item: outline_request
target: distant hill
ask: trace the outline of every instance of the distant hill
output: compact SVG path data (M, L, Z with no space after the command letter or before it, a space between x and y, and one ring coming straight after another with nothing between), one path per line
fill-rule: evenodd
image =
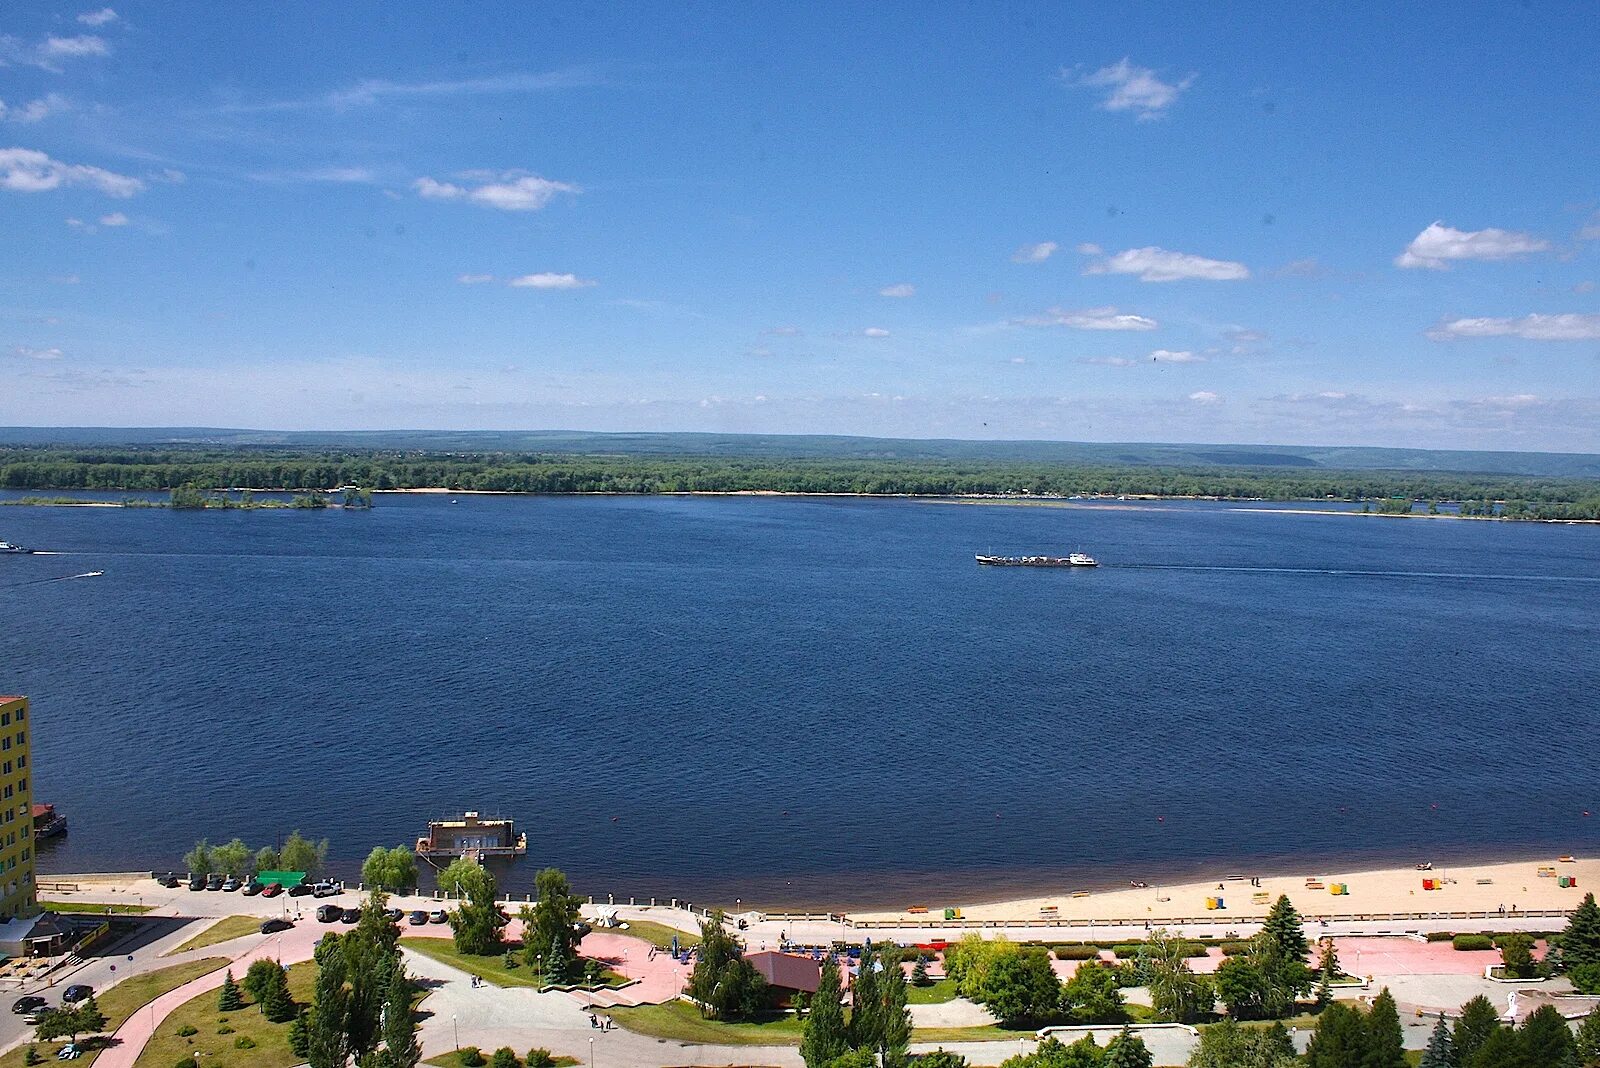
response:
M932 439L898 439L819 435L762 435L694 433L606 433L575 431L272 431L217 428L62 428L0 427L0 445L130 445L378 449L441 452L528 452L654 456L705 456L814 459L1027 461L1104 465L1267 468L1272 467L1353 471L1372 470L1523 475L1545 477L1600 478L1600 454L1408 449L1341 446L1232 445Z

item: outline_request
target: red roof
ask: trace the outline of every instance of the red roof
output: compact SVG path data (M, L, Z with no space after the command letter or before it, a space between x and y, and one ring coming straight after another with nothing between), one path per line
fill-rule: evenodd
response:
M32 803L32 817L37 820L45 816L53 814L53 804L37 803Z
M770 986L809 993L815 993L819 987L821 970L819 962L809 957L770 951L751 953L745 957L766 980Z

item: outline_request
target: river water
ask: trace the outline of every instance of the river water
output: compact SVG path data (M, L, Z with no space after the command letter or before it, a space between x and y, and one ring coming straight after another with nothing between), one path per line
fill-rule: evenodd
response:
M1325 870L1339 864L1594 852L1600 800L1592 758L1600 727L1600 527L1316 515L1204 502L1050 508L817 498L562 498L388 495L369 513L0 507L0 538L61 554L0 558L0 689L33 697L35 793L68 815L71 834L40 852L43 871L172 868L197 837L267 843L295 829L331 840L335 864L351 871L373 844L410 843L430 819L471 809L514 816L529 833L529 857L501 875L518 892L545 863L566 868L581 891L769 903L940 904L1208 872ZM1101 558L1095 571L977 567L972 554L1074 551Z

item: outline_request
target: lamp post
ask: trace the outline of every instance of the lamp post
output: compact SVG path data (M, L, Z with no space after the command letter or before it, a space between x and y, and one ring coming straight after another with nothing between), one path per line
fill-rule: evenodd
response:
M460 1048L459 1043L459 1032L457 1022L457 1016L452 1014L452 1024L454 1043L456 1051L459 1052Z
M589 1068L594 1068L594 1037L589 1037Z

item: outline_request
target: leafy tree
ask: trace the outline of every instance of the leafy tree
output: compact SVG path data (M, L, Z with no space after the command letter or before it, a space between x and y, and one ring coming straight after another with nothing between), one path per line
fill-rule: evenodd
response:
M1509 932L1499 936L1502 964L1508 978L1530 978L1536 973L1536 965L1532 955L1533 939L1527 934L1520 932Z
M1204 1029L1198 1046L1187 1062L1190 1068L1295 1068L1299 1063L1287 1034L1280 1028L1243 1027L1230 1017Z
M804 1024L800 1053L808 1068L821 1068L848 1050L848 1033L843 1005L842 981L836 959L831 955L822 962L818 988L811 1000L811 1011Z
M876 1056L866 1050L849 1050L828 1063L827 1068L878 1068Z
M1374 1000L1365 1020L1366 1044L1362 1068L1406 1068L1407 1063L1404 1051L1403 1035L1395 1001L1388 988L1384 987Z
M1006 956L997 962L990 971L985 982L983 1003L1006 1026L1020 1026L1040 1022L1054 1015L1061 999L1062 987L1052 969L1048 958L1044 953L1033 951Z
M212 870L242 878L246 878L252 874L253 853L243 841L237 837L229 842L212 848L211 853Z
M1123 1030L1109 1042L1105 1050L1102 1060L1102 1068L1152 1068L1153 1056L1141 1038L1132 1034L1125 1025Z
M108 1024L108 1019L100 1008L92 990L85 1000L78 1005L72 1013L76 1029L73 1033L75 1039L77 1033L95 1034L104 1031Z
M1002 1062L1001 1068L1103 1068L1103 1052L1095 1043L1092 1036L1086 1036L1070 1045L1064 1045L1053 1037L1041 1042L1033 1054L1013 1056Z
M885 1068L903 1068L907 1064L912 1030L912 1023L908 1005L907 983L899 959L898 951L891 948L884 957L886 979L880 986L882 1000L881 1019L880 1064Z
M1509 1028L1501 1027L1492 1032L1478 1050L1462 1062L1465 1068L1556 1068L1558 1066L1532 1062L1528 1059L1516 1032Z
M400 845L390 850L376 845L363 863L362 872L362 883L374 888L398 892L416 887L418 882L415 853L410 849Z
M1146 956L1152 1005L1158 1018L1166 1021L1188 1023L1192 1022L1211 1009L1215 996L1214 989L1208 981L1194 975L1187 962L1187 942L1169 937L1164 929L1156 929L1146 941Z
M1226 1006L1230 1016L1238 1020L1248 1020L1258 1018L1262 1013L1262 1007L1267 982L1260 967L1251 956L1234 956L1226 959L1214 974L1218 999Z
M253 870L257 872L278 870L278 850L274 847L269 845L257 850L253 860Z
M279 852L279 861L283 870L304 872L313 877L319 875L324 869L329 848L329 841L325 838L315 844L303 837L296 829L285 840Z
M1478 995L1464 1004L1454 1027L1452 1037L1458 1065L1466 1066L1493 1033L1501 1029L1498 1013L1486 997Z
M1595 1011L1586 1016L1579 1028L1576 1037L1576 1049L1581 1063L1586 1066L1600 1063L1600 1011Z
M242 984L244 991L249 994L251 1000L259 1004L264 1000L266 991L274 973L281 975L282 967L276 960L261 958L252 962L246 971Z
M191 482L186 482L172 488L169 495L169 507L175 510L196 510L206 507L204 494Z
M184 857L184 862L190 875L210 875L215 869L211 848L205 839L201 839L196 844Z
M939 1048L935 1051L917 1056L913 1062L917 1068L968 1068L968 1063L965 1056Z
M449 916L457 950L462 953L484 956L499 953L501 941L497 886L493 876L485 867L465 858L458 858L439 877L439 887L449 893L460 895L462 899Z
M738 943L725 927L723 913L717 909L701 923L700 954L687 985L688 996L699 1004L702 1013L706 1018L734 1020L753 1015L760 1009L766 994L766 981L743 956Z
M347 970L341 944L343 935L330 934L323 937L315 951L317 974L313 1002L308 1021L307 1060L311 1068L343 1068L351 1053L345 1024L348 1007L348 993L346 987Z
M520 914L523 922L524 961L533 966L542 959L546 964L545 975L552 982L564 982L577 960L579 941L577 929L581 899L572 893L566 875L554 867L541 870L535 877L537 902L530 908L525 907Z
M1365 1064L1368 1047L1368 1037L1364 1019L1359 1011L1341 1002L1334 1002L1328 1006L1320 1016L1307 1050L1305 1061L1309 1068L1361 1068Z
M1541 1068L1577 1068L1577 1050L1572 1031L1558 1010L1546 1003L1529 1015L1518 1028L1518 1039L1526 1061Z
M226 970L223 983L219 991L218 1002L218 1011L222 1013L228 1013L240 1010L243 1006L243 998L238 984L235 980L231 968Z
M1088 960L1080 963L1075 972L1062 987L1061 1008L1076 1021L1086 1023L1110 1023L1126 1019L1126 1012L1116 970L1096 960Z
M1458 1068L1454 1046L1449 1027L1442 1015L1435 1026L1419 1063L1419 1068Z
M944 957L946 974L955 984L959 994L973 1000L981 1000L989 969L999 960L1020 952L1020 947L1001 936L993 939L986 939L976 932L967 932L957 943L947 948Z

